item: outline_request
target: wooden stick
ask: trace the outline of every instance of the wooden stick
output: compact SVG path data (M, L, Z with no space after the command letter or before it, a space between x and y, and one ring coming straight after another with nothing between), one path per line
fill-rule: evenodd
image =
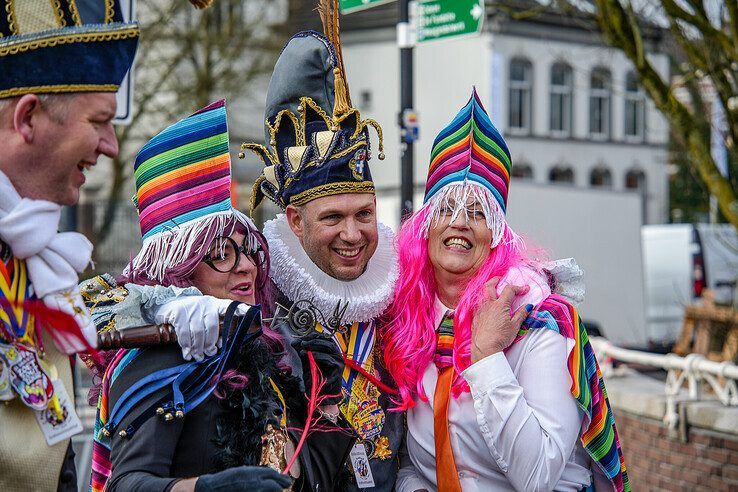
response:
M115 329L111 329L98 334L98 350L110 350L124 348L140 348L152 346L176 343L177 337L173 326L168 324L162 325L148 325L119 331Z
M139 327L131 328L120 331L113 329L98 333L98 350L106 350L140 348L169 344L173 344L177 342L177 336L174 327L168 323L161 325L147 325ZM259 316L255 316L249 331L251 333L261 328ZM233 324L229 329L233 330L238 318L234 317Z

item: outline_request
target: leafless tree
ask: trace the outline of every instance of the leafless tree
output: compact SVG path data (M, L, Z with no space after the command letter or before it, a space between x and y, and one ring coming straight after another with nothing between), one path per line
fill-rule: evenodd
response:
M738 167L738 60L738 0L643 0L637 4L634 0L592 0L593 8L591 12L607 44L622 51L633 64L646 93L669 122L677 145L685 150L689 157L688 163L696 172L717 201L719 209L728 222L738 228L738 201L735 182L722 175L711 152L711 138L721 138L727 150L728 161L734 172ZM666 79L659 74L650 61L645 48L644 31L653 27L653 22L662 24L677 47L672 66L672 80ZM716 110L724 114L724 122L716 133L714 117ZM558 0L558 4L564 8L573 8L571 0Z
M135 85L132 120L131 125L116 127L121 152L114 160L106 194L102 199L104 208L102 219L96 222L91 234L96 243L102 243L110 233L129 180L133 175L133 161L140 146L167 124L217 98L226 97L232 100L249 95L253 81L271 72L278 53L286 38L275 8L280 3L273 0L219 0L205 10L193 10L189 4L180 0L139 0L137 10L142 33L134 70L136 80Z

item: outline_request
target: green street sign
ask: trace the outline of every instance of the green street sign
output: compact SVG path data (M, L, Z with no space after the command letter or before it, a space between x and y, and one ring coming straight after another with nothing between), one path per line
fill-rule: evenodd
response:
M341 13L346 14L366 9L390 2L395 0L339 0L339 8Z
M417 24L417 43L468 35L477 34L481 31L485 16L484 0L418 0L416 16Z

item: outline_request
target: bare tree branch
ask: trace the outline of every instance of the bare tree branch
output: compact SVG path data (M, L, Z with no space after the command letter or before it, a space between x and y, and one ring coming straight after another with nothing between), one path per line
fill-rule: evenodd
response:
M138 8L142 30L135 70L137 80L134 97L134 108L131 125L117 128L120 151L118 157L113 160L109 189L105 197L102 218L93 230L93 238L102 243L111 232L117 210L122 202L124 191L131 176L131 161L142 144L152 136L164 124L210 102L216 97L236 98L248 95L252 80L269 72L285 39L283 34L266 25L266 13L270 6L270 0L218 0L211 9L196 11L180 0L139 0ZM243 11L251 13L253 18L245 19L236 14Z
M729 222L738 228L738 200L729 180L721 175L711 154L710 139L710 128L701 123L695 108L691 109L677 99L668 81L664 80L654 68L645 55L643 48L642 28L632 9L623 5L620 0L594 0L597 10L596 17L605 41L612 46L621 50L633 63L645 90L657 108L670 121L674 133L685 145L690 155L689 163L698 173L712 195L716 197L721 212ZM704 71L711 79L725 108L729 108L730 83L724 73L725 64L729 61L736 61L736 46L726 46L724 42L727 36L711 25L707 26L702 17L705 8L695 8L696 14L691 14L678 6L671 0L662 0L662 5L670 18L671 33L683 49L691 65ZM717 41L707 53L698 46L709 43L704 38L690 39L687 33L677 23L680 18L696 28L705 28L710 41ZM733 136L738 129L734 111L726 111L730 132ZM700 100L700 107L704 108L702 87L692 97ZM730 149L735 160L735 149ZM690 42L699 43L693 47ZM704 118L704 112L698 113Z

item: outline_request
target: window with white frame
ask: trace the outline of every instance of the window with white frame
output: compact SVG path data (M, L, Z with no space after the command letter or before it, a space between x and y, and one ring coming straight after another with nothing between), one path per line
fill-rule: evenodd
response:
M611 82L611 76L609 70L602 68L596 68L591 72L590 85L590 124L589 126L591 135L598 138L608 138L610 134Z
M549 172L549 181L552 183L570 184L574 184L574 171L571 166L563 164L553 167Z
M632 70L626 74L625 85L625 106L624 115L625 119L624 130L625 136L631 139L643 139L645 134L645 109L646 103L644 91L639 84L635 74Z
M612 188L612 175L610 170L604 165L600 164L591 171L590 176L590 186L598 188Z
M551 67L550 82L550 129L552 134L556 136L570 136L572 129L572 114L573 77L571 67L565 63L557 62Z
M531 132L532 104L532 88L533 84L532 73L532 64L528 60L520 58L515 58L510 61L509 86L509 129L520 132Z

